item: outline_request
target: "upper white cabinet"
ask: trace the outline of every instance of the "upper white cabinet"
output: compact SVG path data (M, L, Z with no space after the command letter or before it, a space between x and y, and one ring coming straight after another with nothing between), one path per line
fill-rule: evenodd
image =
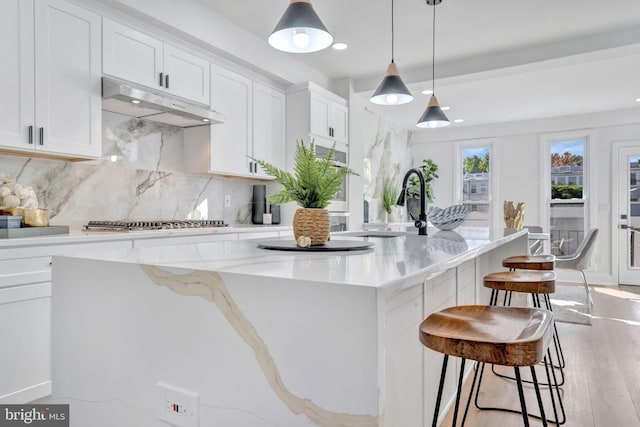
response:
M70 157L99 157L101 153L101 109L100 16L64 0L7 0L0 3L0 23L5 34L0 43L0 50L4 63L0 70L0 145L5 149Z
M103 70L104 74L170 93L174 95L208 105L210 101L210 65L208 61L183 50L163 42L138 31L104 18L103 29Z
M308 140L321 140L324 145L336 143L348 144L348 104L345 99L309 81L307 84L291 88L287 93L287 160L291 160L295 149L295 142L301 139Z
M253 111L252 106L253 99L252 80L234 72L221 68L215 67L212 71L211 85L212 93L212 107L217 111L221 111L225 116L225 123L211 126L210 172L229 175L251 176L253 172L253 164L247 156L252 154L253 141L252 122Z
M316 87L310 85L309 90L310 133L316 136L331 139L338 142L344 143L348 143L348 109L346 100L340 98L333 94Z
M285 166L285 152L286 136L285 132L286 98L284 93L254 81L253 86L253 157L270 163L282 168ZM266 174L258 164L254 168L254 176L273 179L270 175Z
M263 179L272 179L250 157L266 161L280 167L284 167L285 139L285 94L238 73L219 67L212 66L211 79L211 107L225 115L225 123L185 130L185 156L191 172L210 173L222 175Z

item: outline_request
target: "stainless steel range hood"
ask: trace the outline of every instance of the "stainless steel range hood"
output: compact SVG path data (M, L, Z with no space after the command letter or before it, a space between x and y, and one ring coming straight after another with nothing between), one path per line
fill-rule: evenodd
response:
M213 124L224 123L224 115L220 113L199 105L162 93L153 92L147 89L137 87L111 78L102 77L102 110L167 124L179 127L209 126Z

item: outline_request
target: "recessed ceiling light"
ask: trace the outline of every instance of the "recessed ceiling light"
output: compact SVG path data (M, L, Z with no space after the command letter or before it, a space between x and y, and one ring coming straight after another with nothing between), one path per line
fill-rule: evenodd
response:
M636 102L640 102L640 98L636 98L635 101Z
M344 50L348 48L348 45L345 43L341 42L337 42L332 45L333 49L338 50Z
M454 122L457 123L461 123L465 121L462 119L455 119Z
M433 94L433 90L429 89L425 89L427 90L423 90L421 93L425 95L429 95Z
M210 122L210 119L206 118L201 118L201 121L204 122Z
M448 106L444 106L440 108L442 109L440 110L447 111L451 109L452 108Z
M141 102L140 100L136 99L132 99L130 102L133 104L140 104Z

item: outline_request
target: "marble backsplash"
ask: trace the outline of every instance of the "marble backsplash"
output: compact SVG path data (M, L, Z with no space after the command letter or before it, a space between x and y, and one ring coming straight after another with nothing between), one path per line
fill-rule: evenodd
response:
M382 191L385 180L390 180L395 183L399 193L404 175L412 166L412 133L405 129L401 128L395 123L374 113L366 110L366 141L363 177L364 181L364 197L369 203L369 222L382 222L384 217L384 210L382 204ZM395 209L391 221L399 221L404 220L404 209Z
M33 187L38 197L39 207L48 209L52 225L68 225L75 230L79 229L90 220L133 220L156 219L165 220L194 218L211 219L222 219L228 223L250 223L250 203L252 192L252 185L260 182L241 179L191 175L185 169L183 130L179 128L105 112L103 116L103 160L83 162L70 162L14 156L0 155L0 177L5 176L18 183ZM224 207L224 195L231 195L231 207Z

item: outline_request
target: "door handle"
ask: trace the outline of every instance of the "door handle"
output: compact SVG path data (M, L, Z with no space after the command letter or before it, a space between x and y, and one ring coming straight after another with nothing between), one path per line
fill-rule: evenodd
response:
M33 144L33 125L29 125L31 126L28 126L28 142L29 144Z
M44 145L44 129L45 128L41 127L39 129L39 145Z
M167 88L168 90L169 86L169 76L168 73L165 77L165 88Z
M628 225L624 224L620 224L619 227L619 229L627 229L629 228Z
M159 86L163 86L164 77L164 73L162 72L160 72L159 75Z

